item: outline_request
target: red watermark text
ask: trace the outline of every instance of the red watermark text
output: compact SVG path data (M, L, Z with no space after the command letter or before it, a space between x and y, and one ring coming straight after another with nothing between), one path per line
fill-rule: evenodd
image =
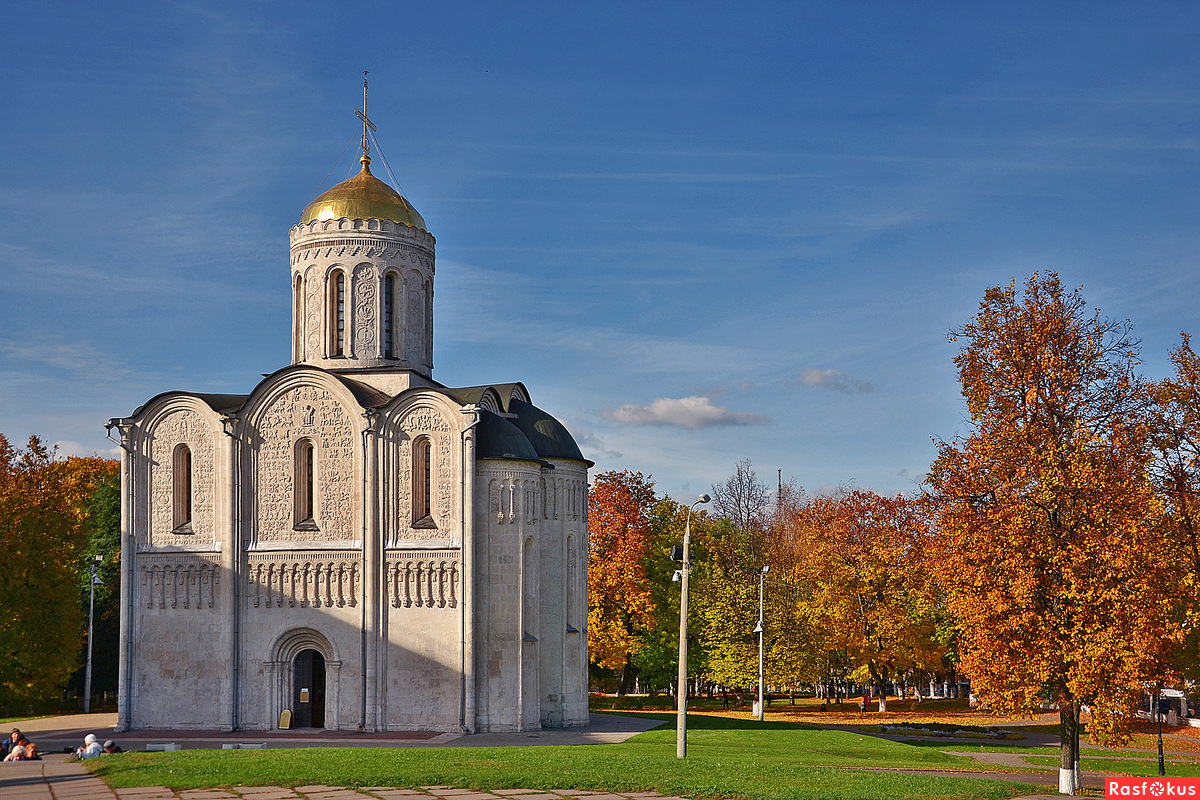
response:
M1188 797L1200 799L1200 777L1154 777L1150 778L1134 777L1105 777L1105 798L1167 798Z

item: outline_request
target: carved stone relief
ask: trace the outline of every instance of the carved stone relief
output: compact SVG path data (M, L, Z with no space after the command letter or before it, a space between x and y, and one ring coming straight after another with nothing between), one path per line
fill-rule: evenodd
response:
M436 408L418 406L409 411L407 415L399 421L392 481L393 512L390 520L393 533L390 537L391 542L407 542L433 538L445 539L452 527L456 481L455 474L454 445L457 439L450 425ZM413 507L412 442L422 435L431 441L432 512L436 529L413 529Z
M333 541L355 539L354 512L357 503L355 449L355 429L347 412L328 390L313 385L286 390L270 402L258 425L259 438L255 452L257 489L254 495L257 506L255 533L258 541L269 542L304 540ZM311 439L315 446L314 514L318 530L294 531L294 464L296 441L302 437Z
M304 273L304 283L306 295L305 304L305 329L307 333L306 352L306 360L310 361L321 357L324 351L321 345L321 317L323 305L324 287L323 273L315 266L310 266Z
M354 268L353 278L355 305L355 330L353 346L354 355L359 358L376 358L380 356L377 323L378 281L376 269L372 264L361 264Z
M332 554L310 555L284 554L252 557L247 569L246 580L246 597L252 608L337 607L356 607L361 589L360 569L357 553L336 553Z
M184 409L169 413L153 428L149 462L150 504L150 519L149 544L153 547L176 544L185 539L190 542L214 540L215 452L213 434L206 421L194 411ZM174 458L175 448L181 443L187 444L192 454L192 535L172 534L174 524L173 514Z
M411 287L408 291L408 299L405 316L406 360L412 364L418 364L422 363L423 348L422 343L424 324L422 311L423 303L423 298L419 289Z
M456 608L458 601L458 585L460 577L459 553L415 553L411 557L389 556L385 568L385 579L390 605L395 608L423 607Z
M140 565L141 597L142 604L146 609L203 610L213 609L220 579L219 565L215 561L197 557L167 560L157 559L144 559Z

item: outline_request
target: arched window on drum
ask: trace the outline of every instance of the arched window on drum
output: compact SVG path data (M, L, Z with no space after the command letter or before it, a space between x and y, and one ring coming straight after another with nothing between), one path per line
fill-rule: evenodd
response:
M330 274L329 283L329 300L328 304L330 341L329 346L329 357L344 357L346 348L346 275L344 271L339 269Z
M382 318L383 328L383 354L385 358L396 358L395 335L395 315L396 277L395 273L389 273L385 276L384 284Z

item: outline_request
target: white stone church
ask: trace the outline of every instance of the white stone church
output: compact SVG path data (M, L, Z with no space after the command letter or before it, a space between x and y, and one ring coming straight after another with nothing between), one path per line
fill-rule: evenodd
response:
M292 364L267 376L246 396L172 391L156 396L127 418L111 420L122 443L122 567L119 729L267 730L290 717L292 726L347 730L516 731L587 724L587 461L563 425L535 405L521 383L449 389L432 379L435 240L410 202L370 172L369 143L364 135L361 172L310 202L291 231Z

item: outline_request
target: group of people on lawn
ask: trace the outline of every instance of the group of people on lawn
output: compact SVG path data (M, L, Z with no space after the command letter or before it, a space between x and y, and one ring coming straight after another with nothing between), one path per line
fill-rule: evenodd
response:
M41 755L38 750L37 745L29 741L18 728L13 728L9 736L0 743L0 753L3 757L2 762L14 762L32 760L41 760ZM111 740L107 740L101 745L94 734L89 733L84 740L84 744L75 750L74 754L77 758L86 759L109 753L119 753L123 750Z

